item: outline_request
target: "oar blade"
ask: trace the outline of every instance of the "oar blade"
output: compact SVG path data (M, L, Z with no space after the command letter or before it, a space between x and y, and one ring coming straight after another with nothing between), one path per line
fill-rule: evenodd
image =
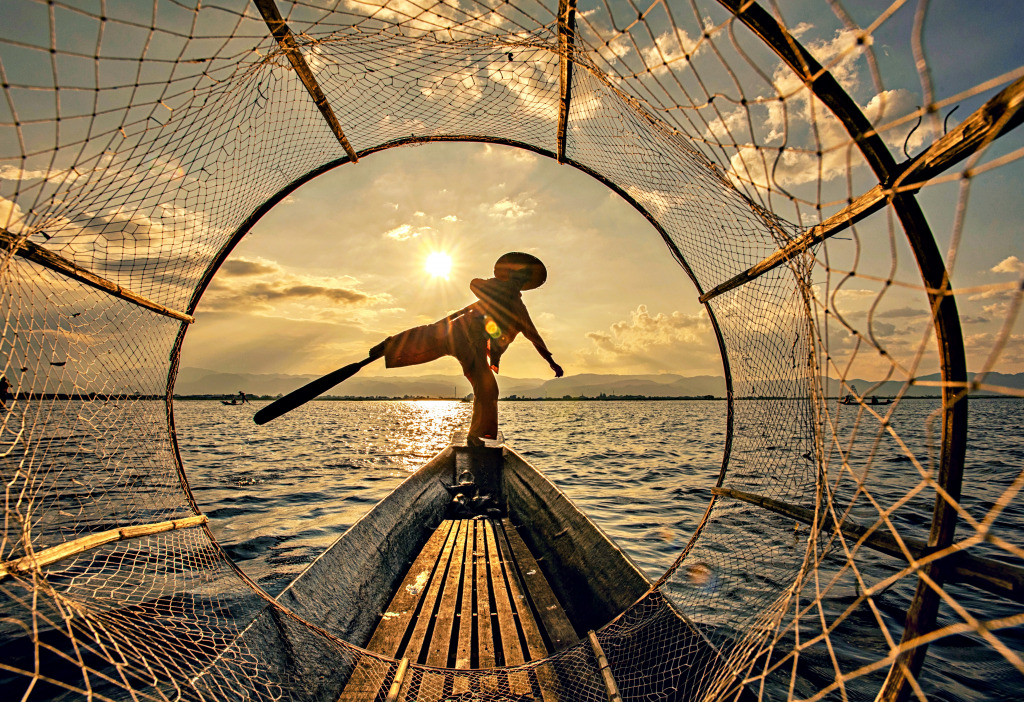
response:
M305 385L278 399L258 411L254 416L254 422L260 426L300 406L326 392L336 385L354 375L372 359L365 360L342 367Z

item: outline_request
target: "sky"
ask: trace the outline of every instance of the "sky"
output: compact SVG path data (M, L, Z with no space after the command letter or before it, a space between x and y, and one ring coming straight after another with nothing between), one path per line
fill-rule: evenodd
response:
M565 373L720 375L723 362L696 290L650 223L614 192L580 171L530 152L498 145L447 143L388 149L334 169L299 188L258 221L229 257L200 301L182 349L182 366L248 373L322 374L363 357L366 349L390 334L438 319L472 301L470 279L490 276L494 260L506 251L530 251L548 264L548 283L523 295L535 322ZM121 161L97 151L87 172L52 171L81 149L74 141L84 124L122 117L111 112L96 118L90 81L126 86L137 80L132 62L87 60L92 53L112 57L147 51L148 58L178 58L180 35L146 33L151 8L112 1L79 13L38 3L18 3L0 32L6 103L0 105L0 222L15 232L35 215L68 251L101 250L111 268L132 268L187 229L209 227L192 194L205 183L200 160L175 162L173 154L188 152L188 140L161 125L139 128L170 144L167 158ZM874 184L869 170L844 145L849 140L834 117L816 107L789 71L765 48L725 29L724 12L716 3L653 3L629 37L619 31L636 20L631 3L580 2L578 29L599 67L616 76L612 83L640 94L648 111L702 140L737 144L732 150L700 146L738 188L800 228L813 224ZM911 41L917 2L787 0L771 6L876 124L898 160L919 153L942 133L944 117L952 128L1020 70L1024 52L1024 4L1011 0L929 2L920 53ZM1024 373L1024 326L1014 319L1015 283L1024 278L1024 243L1018 214L1024 140L1020 128L994 145L970 180L949 180L926 188L919 196L940 248L952 263L970 368ZM920 374L935 371L929 314L916 266L897 223L883 213L818 248L814 293L858 333L830 324L831 375L844 371L868 378L886 374L890 358ZM474 108L485 88L505 99L506 117L553 135L558 64L543 50L485 58L471 85L436 114ZM75 212L69 200L47 200L60 181L89 194L116 182L126 201L105 212ZM503 375L546 379L551 370L522 339L503 357ZM256 85L288 100L306 100L290 71L270 63ZM306 53L331 95L353 100L328 57L342 42ZM157 101L160 84L138 88L152 110L133 125L169 119L193 94ZM670 216L676 204L653 184L630 193L656 214ZM245 61L265 31L249 3L229 4L252 15L241 23ZM771 174L744 144L751 139L787 149ZM424 367L390 370L371 365L363 374L459 373L453 358ZM871 26L872 65L833 9L862 26ZM607 107L597 100L577 100L574 127L583 130ZM675 109L684 92L698 96L711 89L717 99L691 111ZM389 95L364 91L355 97L365 110L388 109ZM942 106L918 127L909 116L928 95ZM438 277L425 269L429 256L450 256L452 271ZM189 20L187 8L162 4L160 21ZM623 139L621 160L647 166L633 142ZM129 212L136 182L153 212ZM349 131L357 149L375 145L358 141L379 125L362 124ZM423 69L423 85L438 85L446 65ZM857 350L857 334L886 349L887 356ZM763 190L768 177L794 196L792 202ZM329 137L313 107L299 102L299 111ZM238 16L206 9L212 15L230 32ZM259 100L246 108L240 129L259 116ZM404 0L391 0L381 17L411 8ZM68 52L47 58L51 33ZM55 84L80 88L61 91L58 105L44 87ZM103 27L88 12L130 21ZM197 41L186 56L199 55L217 41ZM65 120L27 124L55 109ZM56 157L48 146L55 130L64 145ZM157 60L146 68L155 76L169 69ZM252 154L288 145L255 143ZM430 107L432 87L415 98ZM175 67L202 73L202 63ZM919 52L930 72L916 70ZM320 148L311 135L307 150Z

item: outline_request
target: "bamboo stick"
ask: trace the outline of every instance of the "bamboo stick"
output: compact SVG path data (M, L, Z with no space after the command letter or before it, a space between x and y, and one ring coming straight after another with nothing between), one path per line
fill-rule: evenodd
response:
M198 526L208 522L206 515L196 515L191 517L155 523L124 527L91 534L23 557L0 563L0 579L14 573L44 567L106 544L128 539Z
M588 636L592 650L597 661L598 667L604 683L609 702L622 702L622 698L606 657L594 631L590 629Z
M400 662L393 681L386 698L386 702L396 702L399 698L404 681L405 676L410 662L408 658L402 658Z
M14 234L0 227L0 244L14 250L17 255L47 268L119 298L169 317L189 323L194 322L194 317L159 304L141 296L117 284L105 279L37 244Z
M358 156L343 133L339 122L325 95L319 86L312 72L304 58L291 30L281 15L274 0L253 0L275 39L291 63L297 75L304 85L332 131L352 162L358 162Z
M778 251L767 257L747 270L720 284L699 297L702 303L746 283L783 264L811 247L844 230L883 208L895 192L915 192L925 185L927 181L977 152L1024 121L1024 77L1014 82L987 102L955 128L937 140L924 152L900 165L896 177L889 183L879 184L850 203L847 207L810 229Z

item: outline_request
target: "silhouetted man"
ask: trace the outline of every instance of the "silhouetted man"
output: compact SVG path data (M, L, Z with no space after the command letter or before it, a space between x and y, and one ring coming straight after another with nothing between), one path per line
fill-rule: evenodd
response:
M384 356L388 368L422 364L449 354L458 359L473 388L474 402L473 414L467 440L472 445L482 445L485 438L496 439L498 426L497 407L499 392L494 373L498 371L501 356L520 332L533 343L539 354L547 361L557 377L562 377L563 369L556 363L532 321L522 300L521 291L537 288L546 281L547 271L542 262L530 254L514 252L501 256L495 264L493 279L473 279L469 286L479 301L433 324L414 328L388 338L370 350L370 360Z

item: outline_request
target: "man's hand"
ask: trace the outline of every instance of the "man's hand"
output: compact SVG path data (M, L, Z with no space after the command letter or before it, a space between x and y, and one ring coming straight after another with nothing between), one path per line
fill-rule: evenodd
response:
M551 369L554 371L556 379L562 377L564 373L562 367L553 361L551 361L550 364Z

